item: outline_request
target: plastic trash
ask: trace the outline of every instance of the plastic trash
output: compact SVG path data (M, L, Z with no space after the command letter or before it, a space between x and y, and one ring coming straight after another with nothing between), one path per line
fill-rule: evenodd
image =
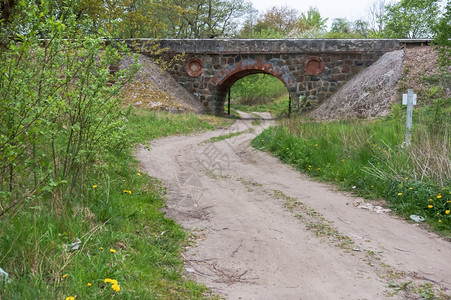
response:
M77 237L75 242L70 244L66 244L64 245L69 251L73 251L78 250L81 244L81 240L78 238Z
M426 220L422 217L417 215L410 215L410 219L411 219L416 222L423 222Z
M9 277L8 273L6 272L1 268L0 269L0 280L2 281L9 282L8 276Z

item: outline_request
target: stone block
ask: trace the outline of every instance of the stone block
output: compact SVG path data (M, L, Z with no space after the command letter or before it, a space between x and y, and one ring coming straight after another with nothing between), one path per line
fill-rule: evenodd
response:
M341 70L342 73L349 73L351 70L350 66L348 65L344 65Z
M351 66L351 72L352 74L356 74L360 72L362 69L362 67L353 66L352 68Z
M364 65L364 62L360 60L356 60L355 62L354 60L354 65L356 66L360 66Z

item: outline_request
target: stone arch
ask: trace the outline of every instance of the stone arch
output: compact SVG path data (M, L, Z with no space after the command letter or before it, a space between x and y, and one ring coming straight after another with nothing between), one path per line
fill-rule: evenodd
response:
M219 115L223 113L223 108L226 98L228 90L232 87L235 82L248 75L262 73L272 75L279 79L286 87L292 98L296 96L296 79L290 73L287 66L281 65L271 62L262 61L251 59L246 59L236 63L228 65L218 70L211 80L209 87L210 89L215 91L215 101L213 110L216 115Z

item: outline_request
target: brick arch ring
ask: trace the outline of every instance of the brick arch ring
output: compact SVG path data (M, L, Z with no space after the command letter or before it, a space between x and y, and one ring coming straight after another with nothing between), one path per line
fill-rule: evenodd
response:
M250 74L263 73L272 75L276 77L289 89L295 86L296 82L295 78L289 73L288 67L284 66L282 67L272 63L250 59L246 59L241 61L224 67L217 71L211 80L210 85L219 89L228 89L238 80Z
M248 75L260 73L264 73L272 75L279 79L286 87L290 95L296 95L296 80L290 73L287 66L280 66L273 63L250 59L246 59L241 61L224 67L217 71L209 83L209 89L215 91L213 112L217 115L221 115L224 109L223 105L225 101L227 92L233 85L238 80Z

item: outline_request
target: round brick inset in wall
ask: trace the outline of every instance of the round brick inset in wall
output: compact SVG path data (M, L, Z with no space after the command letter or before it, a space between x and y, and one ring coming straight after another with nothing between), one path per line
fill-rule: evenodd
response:
M317 76L317 75L321 74L324 69L325 65L324 61L319 57L310 57L305 60L304 68L305 72L309 75Z
M193 77L197 77L201 75L203 68L203 61L198 58L192 58L190 59L189 59L186 65L186 70L189 75Z

